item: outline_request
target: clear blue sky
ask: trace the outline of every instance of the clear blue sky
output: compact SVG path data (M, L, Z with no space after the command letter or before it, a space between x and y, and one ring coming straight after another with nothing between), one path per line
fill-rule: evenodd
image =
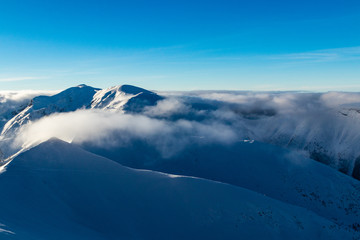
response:
M322 91L333 90L360 91L360 0L354 0L290 0L186 1L151 1L135 0L129 1L83 0L62 1L34 0L29 1L11 0L0 0L0 90L25 89L61 89L82 83L101 88L126 83L157 90L225 89L236 90L303 90Z

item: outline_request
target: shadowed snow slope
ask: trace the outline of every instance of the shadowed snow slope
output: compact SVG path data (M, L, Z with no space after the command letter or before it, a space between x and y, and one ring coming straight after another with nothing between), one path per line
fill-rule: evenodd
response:
M304 209L283 203L245 189L220 183L194 178L174 176L147 171L132 170L110 160L87 152L81 149L58 140L52 139L20 155L9 164L6 171L0 174L0 207L1 239L130 239L350 239L350 235L331 222Z
M81 145L86 149L100 155L107 157L127 166L164 172L168 173L199 177L227 183L249 189L279 200L306 208L341 225L345 225L350 229L356 228L360 232L360 182L327 166L280 147L258 142L240 142L228 145L214 144L199 144L195 142L182 152L170 158L164 158L146 143L134 141L132 146L127 145L123 147L119 146L103 149L89 143Z

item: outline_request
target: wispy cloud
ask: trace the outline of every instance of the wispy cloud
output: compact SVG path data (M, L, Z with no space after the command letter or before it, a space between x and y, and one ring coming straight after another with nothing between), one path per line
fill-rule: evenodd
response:
M202 58L205 60L212 61L216 61L220 60L224 61L249 61L247 60L256 61L274 61L285 62L283 61L292 62L322 62L341 61L356 60L360 60L360 46L355 47L326 49L303 52L297 52L282 54L259 54L261 55L253 54L244 54L225 56L221 56L217 55L210 57Z
M320 92L337 91L354 92L358 92L358 89L360 89L360 84L328 84L326 85L304 85L292 86L290 91L294 91L301 92L305 91L314 92ZM257 91L263 91L267 92L272 91L282 91L289 92L289 87L279 84L261 84L259 85L253 85L252 90Z
M0 78L0 82L13 82L18 81L33 80L44 79L44 77L10 77L6 78Z
M356 60L360 60L360 47L351 47L347 48L342 48L328 49L320 50L309 52L293 53L287 54L273 55L268 57L269 59L273 60L277 60L300 61L323 62L337 61Z

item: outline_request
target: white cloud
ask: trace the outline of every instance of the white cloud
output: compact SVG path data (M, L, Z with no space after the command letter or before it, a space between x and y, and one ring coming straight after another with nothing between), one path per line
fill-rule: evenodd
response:
M149 116L164 116L162 117L170 116L174 114L185 114L189 112L190 110L189 106L185 105L179 98L170 97L169 98L165 98L165 99L160 101L154 106L147 107L145 110L145 114Z
M61 139L68 142L75 140L79 143L89 141L103 146L122 145L131 144L134 139L145 141L160 151L164 157L171 156L185 147L195 139L200 139L204 143L218 143L227 144L236 140L236 135L229 126L217 122L201 123L187 120L171 121L156 119L138 115L132 115L96 110L79 110L75 112L55 114L25 125L20 131L15 141L15 146L30 147L54 137Z
M21 90L17 91L5 90L0 90L0 103L8 101L19 101L28 100L37 96L42 95L52 95L57 93L60 91L49 91L43 90L45 91L37 90Z
M285 60L296 61L317 62L321 62L338 61L349 60L360 59L360 47L350 47L348 48L347 48L324 49L310 52L306 52L286 54L282 54L269 56L270 59L275 60Z
M330 93L326 93L321 96L321 99L326 106L331 107L338 106L342 106L346 105L351 106L360 107L360 93L354 93L336 92L328 92Z

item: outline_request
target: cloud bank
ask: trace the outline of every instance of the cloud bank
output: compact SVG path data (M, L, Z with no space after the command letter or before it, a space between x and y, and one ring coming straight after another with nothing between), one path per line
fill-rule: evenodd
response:
M165 157L171 156L184 148L188 144L196 139L201 139L201 143L214 143L229 144L237 139L236 135L229 126L216 122L211 121L203 123L185 120L169 121L162 119L156 119L141 115L135 115L115 113L101 110L78 110L78 111L67 113L54 114L24 126L16 137L15 146L30 147L54 137L61 139L68 142L76 141L78 144L87 141L106 147L125 146L137 140L145 141L150 145L155 147Z

